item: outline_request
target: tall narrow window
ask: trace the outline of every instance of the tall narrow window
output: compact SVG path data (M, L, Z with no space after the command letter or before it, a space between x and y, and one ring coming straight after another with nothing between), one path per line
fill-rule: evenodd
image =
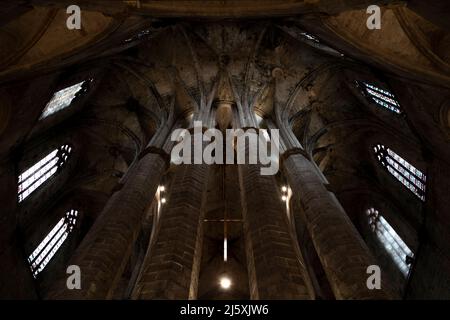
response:
M77 222L78 214L78 210L69 210L59 221L51 231L30 255L28 259L33 275L36 278L39 273L42 272L64 242L72 231Z
M411 262L414 255L410 249L381 214L374 208L369 208L366 212L371 229L376 235L378 239L384 247L402 273L403 273L406 277L409 271Z
M378 160L382 165L390 173L405 186L411 191L420 199L425 202L426 179L426 175L421 171L416 168L393 151L383 145L378 144L374 148L375 153Z
M361 81L357 81L357 85L361 88L366 97L370 99L378 105L387 109L395 113L400 114L401 112L400 105L396 99L395 95L388 91L380 88L368 83Z
M52 98L47 104L40 117L40 121L41 120L67 107L71 105L72 101L76 98L79 92L86 88L86 84L88 80L83 81L76 84L61 90L55 93Z
M64 145L54 150L28 169L18 176L18 199L19 203L24 200L34 191L57 172L67 161L72 149L69 145Z

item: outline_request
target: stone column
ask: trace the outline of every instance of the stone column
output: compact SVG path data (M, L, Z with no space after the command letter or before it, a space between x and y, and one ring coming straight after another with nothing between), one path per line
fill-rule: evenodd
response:
M336 299L389 299L388 290L383 282L381 290L369 290L366 284L369 276L366 272L368 266L376 263L368 248L341 206L333 193L327 190L317 170L309 160L302 154L301 150L294 149L284 153L282 162L284 171L294 195L295 199L304 210L307 227Z
M286 208L278 191L277 184L274 176L265 176L260 173L261 164L240 164L239 169L239 176L243 208L244 228L249 278L250 295L251 299L313 299L314 295L304 263L300 253L294 243L294 238L288 227ZM247 156L249 152L247 143L246 150Z
M168 157L162 150L150 147L142 153L141 157L130 169L120 190L116 191L108 202L100 215L89 232L83 240L68 265L78 265L81 270L81 290L68 290L66 286L66 278L60 279L52 289L48 296L51 299L110 299L125 267L141 227L142 221L145 215L146 209L153 199L161 178L167 167Z
M176 167L166 203L162 210L160 218L153 241L150 245L139 277L136 286L132 295L133 299L193 299L197 298L197 292L203 234L202 228L203 224L203 208L206 198L209 164L183 164Z

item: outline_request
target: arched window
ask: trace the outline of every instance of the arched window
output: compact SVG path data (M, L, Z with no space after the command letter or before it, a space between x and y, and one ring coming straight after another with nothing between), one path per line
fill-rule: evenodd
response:
M420 199L425 202L426 179L426 175L421 171L416 168L393 151L383 145L378 144L374 148L375 153L378 160L386 170L411 191Z
M397 266L404 275L407 277L414 254L386 220L375 208L369 208L366 212L368 218L368 222L372 230L385 249L392 258Z
M397 100L394 94L386 90L380 88L374 85L361 81L357 81L357 85L363 92L366 97L378 105L398 114L401 114L401 110L400 105Z
M19 203L24 200L34 191L57 172L67 161L72 149L69 145L64 145L54 150L28 169L18 176L18 199Z
M30 255L28 259L33 275L36 278L39 273L42 272L72 231L77 222L78 214L78 210L69 210L59 221L55 226Z
M40 117L39 120L41 120L67 107L71 105L72 101L76 98L79 92L87 90L87 82L91 80L85 80L61 90L55 93L52 98L47 104Z

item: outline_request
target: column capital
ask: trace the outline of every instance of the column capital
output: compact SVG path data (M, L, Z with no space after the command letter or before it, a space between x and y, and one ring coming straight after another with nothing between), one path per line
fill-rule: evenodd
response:
M213 106L216 107L220 105L228 105L232 107L236 107L237 104L236 103L234 100L223 99L219 99L217 98L213 100Z
M148 154L152 153L155 154L160 155L161 157L164 161L167 167L169 167L170 163L170 156L164 149L154 146L148 146L143 150L142 150L138 156L138 160L140 160Z
M195 133L194 131L195 127L191 127L187 129L185 130L188 130L191 134ZM202 133L203 133L209 129L210 128L202 126Z
M258 132L259 134L260 128L258 128L251 126L247 126L245 127L239 128L245 131L251 129L255 130L257 134Z
M290 156L297 154L299 154L303 156L310 161L311 161L311 158L309 154L302 148L295 147L287 150L280 156L280 163L282 163L287 160Z

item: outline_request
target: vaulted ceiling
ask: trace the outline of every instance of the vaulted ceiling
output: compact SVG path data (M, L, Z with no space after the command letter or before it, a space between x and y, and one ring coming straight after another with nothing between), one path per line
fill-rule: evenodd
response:
M2 9L6 21L0 29L0 40L2 44L0 55L0 80L15 72L29 72L35 68L47 70L55 64L62 65L88 59L101 53L107 54L124 47L123 41L149 26L156 24L158 17L176 16L197 18L250 17L257 18L266 17L270 11L270 17L297 16L291 19L322 35L324 39L337 43L342 42L339 46L360 57L369 55L371 63L395 68L400 72L412 72L422 75L423 79L448 82L450 51L450 40L449 29L443 28L436 14L438 10L444 12L449 9L443 0L426 9L414 2L408 5L417 12L406 7L407 1L374 1L382 4L389 3L389 7L383 7L382 22L382 29L375 31L368 30L365 23L368 16L366 12L368 1L248 1L144 1L109 1L107 5L99 1L81 2L82 14L82 30L67 30L65 22L67 18L65 2L33 1L25 7L20 0ZM12 18L21 13L17 19L9 20L8 17ZM431 16L433 20L425 20Z
M425 106L427 117L422 124L435 146L444 150L449 137L450 105L442 110L450 95L450 29L447 21L440 18L440 14L448 12L448 1L435 1L427 7L417 1L311 0L171 1L57 1L11 1L0 9L0 134L10 137L0 142L0 158L19 147L37 144L35 140L52 139L46 132L58 133L72 129L82 149L75 187L82 193L102 195L104 201L115 187L118 180L155 132L157 127L172 115L180 119L213 103L217 98L234 101L238 110L255 111L259 116L291 126L294 135L326 175L343 203L353 203L353 210L346 210L353 219L359 209L355 204L375 197L382 198L400 212L406 212L412 225L418 226L417 204L407 196L399 196L400 200L387 196L370 165L369 145L380 138L402 149L416 166L421 167L421 140L428 138L416 133L404 118L396 118L365 103L351 85L357 77L365 77L383 82L388 74L401 93L402 81L410 81L411 85L399 98L412 120L420 102L408 102L411 92ZM79 73L90 75L91 71L100 77L99 82L84 104L48 124L36 123L37 118L58 84ZM222 223L207 227L209 251L204 257L202 296L218 295L208 283L221 252L216 247L220 244ZM236 195L226 193L222 184L236 185L236 172L221 178L222 171L216 170L210 175L217 180L211 184L207 214L220 216L224 203L218 198L233 199ZM82 30L66 29L66 7L73 2L79 3L82 9ZM367 30L367 5L382 4L382 30ZM241 226L232 231L238 240ZM237 254L237 274L242 257ZM247 289L244 285L238 295L244 296ZM235 247L242 249L237 239Z

